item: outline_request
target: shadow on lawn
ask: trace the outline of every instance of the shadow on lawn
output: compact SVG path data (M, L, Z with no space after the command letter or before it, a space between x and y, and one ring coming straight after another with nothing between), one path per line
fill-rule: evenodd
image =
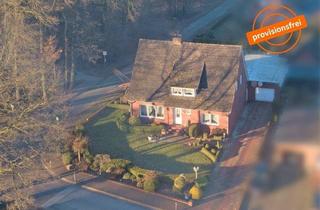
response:
M146 134L138 134L134 138L135 133L126 134L118 129L114 120L118 113L118 109L109 108L104 109L86 125L86 131L91 140L90 143L90 147L94 154L103 153L109 154L114 158L121 158L131 160L134 164L143 168L156 170L162 172L171 174L192 173L192 168L195 164L178 161L177 159L187 155L192 155L195 150L184 145L183 145L183 139L174 142L162 143L149 143L146 139ZM208 173L212 166L209 164L200 164L196 163L201 169L202 173ZM137 145L136 147L130 147L129 142L132 144L137 144L137 141L141 141L141 145ZM164 154L151 154L154 152L158 152L158 151ZM193 159L188 157L188 161ZM138 150L134 150L134 148L139 148Z

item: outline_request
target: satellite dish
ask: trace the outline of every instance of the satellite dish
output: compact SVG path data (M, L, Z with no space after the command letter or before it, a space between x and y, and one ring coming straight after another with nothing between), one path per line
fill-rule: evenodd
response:
M263 84L260 80L258 83L259 88L260 87L264 86L263 85Z

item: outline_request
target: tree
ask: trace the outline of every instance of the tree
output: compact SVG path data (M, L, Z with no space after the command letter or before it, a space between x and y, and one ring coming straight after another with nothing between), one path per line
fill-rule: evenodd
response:
M55 118L57 115L64 116L66 111L64 106L60 101L60 93L59 83L60 79L53 71L60 54L60 50L56 46L56 41L54 36L50 36L49 31L44 29L52 26L57 23L57 19L50 14L48 1L36 0L31 1L17 0L1 1L0 8L0 110L0 167L6 184L0 184L0 194L5 193L6 197L12 204L12 208L21 209L28 209L32 204L32 200L27 192L21 189L29 186L39 177L29 175L34 171L39 170L42 155L51 151L58 151L62 144L67 139L68 133L65 129L63 121L56 122Z
M81 161L81 154L85 152L88 148L88 141L86 137L79 137L77 138L73 141L72 148L75 153L77 153L79 164Z

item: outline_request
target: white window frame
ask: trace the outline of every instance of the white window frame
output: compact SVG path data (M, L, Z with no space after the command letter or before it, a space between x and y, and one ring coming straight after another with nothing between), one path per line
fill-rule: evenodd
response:
M182 88L175 87L171 87L171 91L172 95L178 96L182 96L183 94ZM179 92L181 93L178 93Z
M164 119L165 113L164 108L163 106L149 105L141 104L139 107L139 111L140 117L146 117L151 118ZM149 107L153 107L155 110L155 116L151 115L149 115ZM141 112L141 106L145 106L146 108L147 115L143 115ZM160 106L162 108L163 116L158 116L158 110Z
M220 123L219 115L215 114L207 113L202 113L201 116L201 123L204 124L209 125L213 125L218 126ZM210 122L204 122L204 117L205 115L209 115L210 117ZM213 123L212 121L212 117L214 116L216 120L216 123Z
M171 87L171 94L175 96L180 96L191 97L195 97L196 93L195 89L191 88L185 88L175 87ZM191 94L186 94L186 91L190 91Z

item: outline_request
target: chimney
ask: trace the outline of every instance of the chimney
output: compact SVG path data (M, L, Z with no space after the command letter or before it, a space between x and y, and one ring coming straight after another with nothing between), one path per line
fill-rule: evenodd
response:
M182 40L181 36L174 36L172 39L172 43L175 45L181 45L182 44Z

